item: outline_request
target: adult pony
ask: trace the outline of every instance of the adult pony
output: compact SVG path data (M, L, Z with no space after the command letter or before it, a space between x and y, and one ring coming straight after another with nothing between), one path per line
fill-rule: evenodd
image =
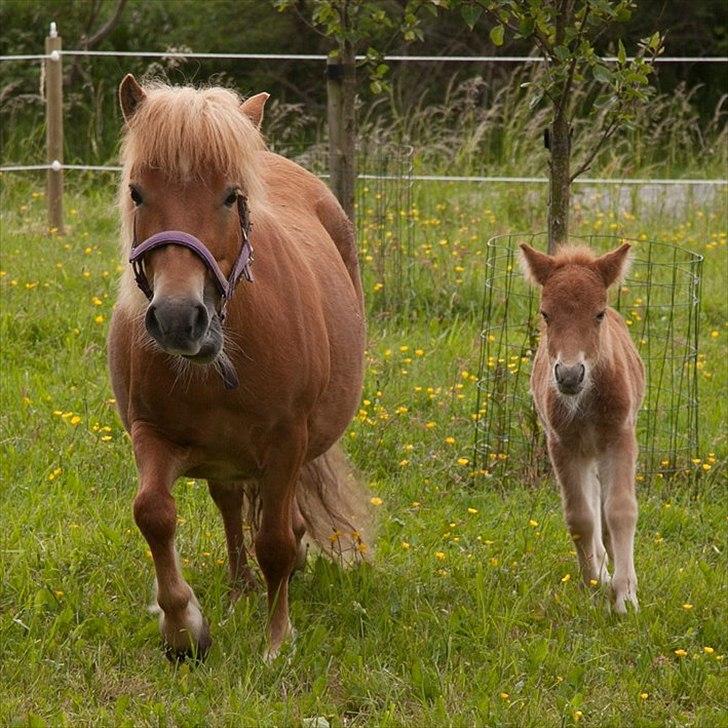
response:
M222 517L226 536L233 597L255 585L243 538L244 510L254 527L254 552L267 584L269 612L267 658L273 658L292 631L288 613L288 582L295 565L305 559L304 532L330 554L350 560L365 552L368 521L365 490L354 477L337 443L357 408L362 385L365 330L361 285L352 226L325 184L294 163L266 151L259 129L267 94L258 94L241 103L236 93L220 88L198 89L157 84L141 87L130 74L121 83L119 94L125 125L122 148L123 172L120 193L123 256L126 266L108 340L110 374L120 416L131 438L139 474L139 488L134 503L134 518L149 545L154 562L161 631L170 657L204 656L211 643L209 629L194 593L181 574L174 543L177 515L171 488L178 477L204 478Z
M630 245L626 244L598 258L587 248L563 248L552 257L521 244L523 270L528 279L541 286L541 338L532 369L531 390L538 413L546 431L549 457L561 488L565 517L576 547L584 582L611 584L614 609L625 614L628 601L637 610L637 583L633 555L637 513L635 490L635 467L637 452L635 421L645 392L644 367L620 315L607 305L607 288L623 279L628 270ZM614 561L614 573L610 580L608 558Z

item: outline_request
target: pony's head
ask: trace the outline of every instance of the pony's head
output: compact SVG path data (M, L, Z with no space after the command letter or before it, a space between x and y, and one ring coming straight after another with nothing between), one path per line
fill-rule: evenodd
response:
M622 280L628 271L630 245L626 244L598 258L586 247L564 247L553 256L542 254L524 243L521 247L521 265L526 279L542 288L540 313L544 323L542 330L551 367L553 382L560 393L567 396L577 396L589 387L591 371L605 352L605 318L607 314L607 291L610 286Z
M212 255L224 276L228 277L241 249L241 221L237 201L243 194L253 209L260 202L263 187L257 172L256 153L264 148L259 128L268 94L262 93L242 102L234 92L221 88L172 87L156 83L143 87L129 74L120 84L119 95L125 126L122 148L123 173L120 194L123 230L124 259L128 261L131 247L163 231L180 231L201 241ZM151 299L147 302L137 289L129 269L122 278L120 303L144 313L147 332L164 351L202 364L214 361L222 351L223 337L220 315L221 292L203 258L187 247L171 244L151 249L144 255L143 264Z

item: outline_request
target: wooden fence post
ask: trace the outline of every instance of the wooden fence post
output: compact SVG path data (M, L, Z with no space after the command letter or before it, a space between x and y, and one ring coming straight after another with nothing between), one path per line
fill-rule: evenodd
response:
M329 169L332 189L349 219L355 223L355 190L357 174L356 167L356 114L355 105L356 91L355 58L352 50L351 57L328 58L326 71L327 85L327 114L329 141Z
M64 234L63 217L63 114L62 39L57 33L56 22L51 22L48 36L45 40L45 54L50 57L45 59L46 138L47 146L47 162L53 167L47 170L47 185L48 223L50 229L60 234Z

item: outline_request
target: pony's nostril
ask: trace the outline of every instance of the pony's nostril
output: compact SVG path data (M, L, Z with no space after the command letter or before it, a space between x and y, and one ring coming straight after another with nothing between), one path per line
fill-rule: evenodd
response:
M148 331L153 335L159 335L164 333L164 331L160 321L157 315L157 306L154 304L150 304L145 315L145 324Z
M558 363L557 363L554 368L554 373L556 380L559 384L562 380L562 379L560 371L563 367Z
M580 383L584 380L585 374L585 367L583 364L579 364L580 368L579 383Z
M209 323L209 316L206 307L202 304L197 304L194 309L192 317L192 323L190 332L192 340L197 340L203 336L207 330Z

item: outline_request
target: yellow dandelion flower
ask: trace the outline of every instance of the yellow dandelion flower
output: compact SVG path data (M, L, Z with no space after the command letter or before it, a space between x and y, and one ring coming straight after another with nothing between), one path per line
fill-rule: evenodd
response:
M456 443L456 439L452 436L448 436L444 438L444 442L449 445L452 445Z
M77 415L75 415L71 417L69 421L71 425L76 426L81 422L81 417Z
M476 514L478 513L478 509L473 508L468 506L467 511L470 514Z
M715 649L709 646L704 646L703 648L703 652L706 654L713 654Z
M641 692L639 695L640 699L645 700L649 697L649 694L645 692Z
M425 428L428 429L434 429L437 425L437 423L433 421L430 421L425 424Z
M375 496L370 498L370 503L375 506L377 507L383 505L383 500L379 497Z
M446 559L446 555L445 553L441 551L437 551L434 555L436 559L442 561Z
M539 526L539 522L533 519L530 519L528 523L529 523L529 526L534 527L534 528Z
M676 649L673 653L679 657L684 657L688 654L686 650L682 649Z
M694 605L690 603L684 603L682 606L683 609L687 611L692 610Z
M468 458L467 458L462 457L457 459L457 463L461 466L467 466L470 462Z
M508 700L510 696L509 697L509 693L505 692L501 692L499 695L502 700Z
M580 710L575 710L573 714L573 718L575 722L578 722L583 716L583 712Z
M420 357L424 356L425 352L423 349L416 349L415 351L415 355L419 357Z
M595 579L590 579L589 584L591 585L589 586L595 587L598 585L598 581Z
M568 573L561 578L561 582L563 583L567 583L571 579L571 575Z
M402 541L400 545L403 550L409 550L411 546L410 543L406 542L407 541Z

